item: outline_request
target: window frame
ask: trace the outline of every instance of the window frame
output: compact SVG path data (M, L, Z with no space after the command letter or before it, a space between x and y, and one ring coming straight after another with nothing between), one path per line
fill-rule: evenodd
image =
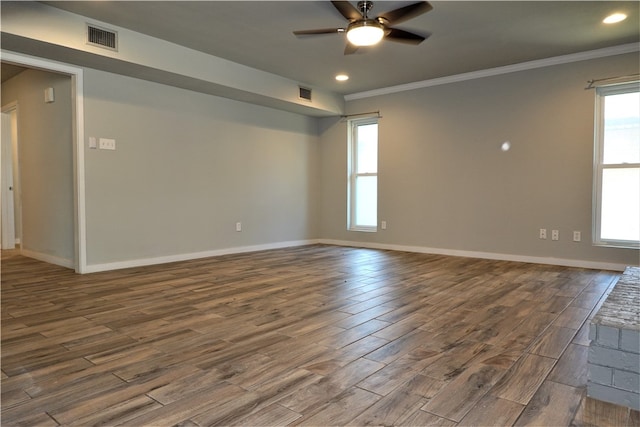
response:
M608 96L636 92L640 92L640 81L630 81L626 82L596 87L596 95L594 129L595 138L594 149L593 176L593 203L592 240L594 246L599 246L619 248L640 248L640 241L601 238L602 204L603 195L602 189L604 170L609 169L623 169L640 168L640 163L614 163L606 164L603 162L604 152L604 142L605 119L604 110L605 98Z
M357 146L358 138L358 128L361 126L376 124L379 132L379 122L377 117L365 117L348 120L348 128L347 179L348 183L347 188L347 230L361 232L377 232L377 216L378 208L376 203L376 225L372 226L366 225L360 225L356 223L357 204L356 183L358 177L376 177L376 188L378 183L378 165L376 165L376 172L357 173L358 150ZM379 154L379 134L376 143L376 148Z

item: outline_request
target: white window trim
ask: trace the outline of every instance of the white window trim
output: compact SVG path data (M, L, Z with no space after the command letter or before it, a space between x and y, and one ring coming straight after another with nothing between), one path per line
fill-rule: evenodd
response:
M357 154L357 127L361 125L378 124L378 117L366 117L362 118L348 120L348 162L347 211L347 228L349 231L366 232L377 232L377 225L373 226L368 226L356 225L355 217L356 213L355 211L356 197L355 190L357 177L378 176L378 173L355 173L352 171L356 170Z
M622 248L640 248L640 241L604 239L600 238L601 228L602 188L603 169L626 168L635 168L640 167L640 163L609 164L607 165L603 164L604 126L604 100L606 96L625 93L638 89L638 81L623 83L597 87L596 92L595 115L595 142L594 146L593 183L593 214L592 233L594 246L600 246Z

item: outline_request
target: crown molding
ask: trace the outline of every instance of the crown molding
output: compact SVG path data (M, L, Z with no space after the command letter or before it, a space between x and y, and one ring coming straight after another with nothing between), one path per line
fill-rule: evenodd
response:
M361 99L436 86L494 76L552 66L618 55L636 52L640 52L640 43L632 43L622 45L553 57L493 68L426 80L367 91L345 95L345 101L349 101Z

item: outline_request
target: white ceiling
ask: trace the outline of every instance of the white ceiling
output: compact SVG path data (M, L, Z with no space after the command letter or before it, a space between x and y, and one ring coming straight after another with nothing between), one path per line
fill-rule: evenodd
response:
M50 5L100 21L139 32L245 65L342 94L349 94L473 71L636 42L640 41L639 2L595 1L433 1L434 10L396 26L402 29L431 36L418 47L386 41L372 48L363 48L353 55L343 55L345 35L337 34L298 38L291 33L296 30L346 26L346 21L328 1L66 1L45 1ZM411 1L374 1L372 16L415 2ZM627 20L615 25L605 25L601 21L607 14L621 10L629 15ZM334 77L339 72L350 74L350 80L344 83L335 82Z

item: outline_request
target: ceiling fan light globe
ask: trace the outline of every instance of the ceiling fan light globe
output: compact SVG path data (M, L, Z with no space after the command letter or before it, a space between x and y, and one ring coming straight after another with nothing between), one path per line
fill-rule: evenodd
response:
M350 24L347 30L347 38L352 45L359 46L369 46L374 45L381 41L384 36L384 30L381 24L376 21L371 19L359 21Z

